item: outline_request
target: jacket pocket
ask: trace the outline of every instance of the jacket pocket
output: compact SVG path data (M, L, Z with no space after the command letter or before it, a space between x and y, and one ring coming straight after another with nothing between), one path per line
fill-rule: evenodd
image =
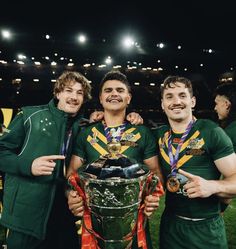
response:
M12 214L14 209L16 198L17 194L19 190L19 184L18 182L6 177L4 188L3 203L3 207L4 211L9 212L7 213Z

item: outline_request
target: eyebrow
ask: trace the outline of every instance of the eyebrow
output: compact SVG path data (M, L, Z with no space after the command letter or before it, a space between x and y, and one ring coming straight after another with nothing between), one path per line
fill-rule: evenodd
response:
M65 88L63 89L75 90L70 86L65 86ZM79 92L83 92L85 90L81 89L79 89L75 91Z
M103 89L106 90L114 90L112 89L121 90L125 90L125 88L123 87L117 87L115 88L111 87L107 87Z

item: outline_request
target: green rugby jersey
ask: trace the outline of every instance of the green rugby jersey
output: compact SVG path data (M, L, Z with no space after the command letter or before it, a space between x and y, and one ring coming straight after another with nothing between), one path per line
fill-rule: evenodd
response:
M214 161L233 153L233 146L231 141L222 128L210 120L198 119L194 124L190 132L186 138L181 148L177 165L177 167L195 175L201 176L203 178L209 180L219 179L221 174L218 170L214 163ZM214 215L220 213L219 198L213 195L207 198L199 198L189 199L186 194L182 185L177 193L172 193L166 190L166 210L174 214L194 218L200 218L209 217ZM171 168L168 153L168 137L170 129L170 125L165 125L153 130L159 146L159 153L162 170L165 180L171 172ZM174 155L176 150L182 134L177 134L172 131L172 150Z
M129 158L134 160L139 163L143 163L143 160L148 159L156 155L157 155L157 148L155 140L149 128L145 126L141 125L136 126L129 123L128 122L123 133L121 140L125 142L127 140L127 144L122 145L120 153L127 156ZM80 132L77 138L74 148L73 154L74 154L84 159L88 164L98 159L102 155L108 154L107 145L107 140L105 135L104 128L102 122L97 122L99 123L92 124Z
M236 152L236 121L231 122L225 129L224 129L227 134L230 138L232 142L234 147L234 151Z

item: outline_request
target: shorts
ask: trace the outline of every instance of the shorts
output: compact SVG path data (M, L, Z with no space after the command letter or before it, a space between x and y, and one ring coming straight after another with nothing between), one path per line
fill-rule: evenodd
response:
M226 249L228 248L225 229L224 221L222 216L220 215L202 220L197 221L187 220L174 215L163 213L161 220L160 229L160 249Z

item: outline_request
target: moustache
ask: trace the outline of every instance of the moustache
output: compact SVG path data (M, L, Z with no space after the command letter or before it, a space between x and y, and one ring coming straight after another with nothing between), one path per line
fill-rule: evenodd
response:
M179 108L183 109L187 106L184 105L172 105L168 108L171 109Z
M123 102L124 101L120 98L108 98L107 97L106 102L110 102L114 100L119 102Z
M72 100L68 100L67 103L70 104L78 105L80 103L78 101Z

